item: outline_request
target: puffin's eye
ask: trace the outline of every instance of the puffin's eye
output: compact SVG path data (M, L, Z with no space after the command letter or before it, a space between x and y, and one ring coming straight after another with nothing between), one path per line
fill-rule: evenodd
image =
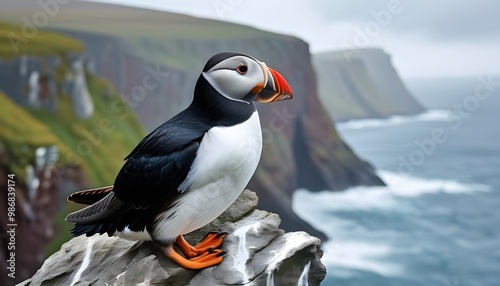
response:
M247 73L248 69L248 66L243 64L239 65L236 69L236 70L238 73L243 75Z

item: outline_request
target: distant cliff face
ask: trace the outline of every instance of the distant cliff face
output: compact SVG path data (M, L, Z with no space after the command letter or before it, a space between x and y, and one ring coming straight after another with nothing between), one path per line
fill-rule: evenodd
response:
M318 76L319 95L328 110L337 121L344 121L352 119L375 118L383 118L395 115L409 115L421 113L424 109L407 90L392 64L390 56L381 49L361 49L350 51L336 51L313 55L313 63Z

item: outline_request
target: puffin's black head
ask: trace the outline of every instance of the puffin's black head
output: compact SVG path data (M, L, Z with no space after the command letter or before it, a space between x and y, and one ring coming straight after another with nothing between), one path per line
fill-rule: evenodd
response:
M243 54L226 52L218 54L209 59L202 72L202 76L218 93L231 100L250 103L254 101L261 102L271 102L293 98L292 91L286 80L276 71L266 66L266 64L252 57Z

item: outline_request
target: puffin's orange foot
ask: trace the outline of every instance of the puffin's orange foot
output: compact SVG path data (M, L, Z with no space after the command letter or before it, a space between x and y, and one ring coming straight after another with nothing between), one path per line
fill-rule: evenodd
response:
M213 249L215 250L210 250L200 255L190 259L188 260L192 261L201 262L208 261L216 257L221 257L227 253L227 252L220 249Z
M227 233L223 232L219 233L211 232L198 244L196 246L192 246L186 241L182 235L178 236L176 240L176 243L180 248L186 257L190 258L195 257L204 253L208 251L216 249L220 247L222 243L224 238L226 237Z
M207 252L197 257L189 259L184 258L180 255L174 250L172 245L166 246L158 244L159 247L165 255L181 266L187 269L202 269L222 263L223 258L221 257L226 253L219 249L210 251L212 252Z

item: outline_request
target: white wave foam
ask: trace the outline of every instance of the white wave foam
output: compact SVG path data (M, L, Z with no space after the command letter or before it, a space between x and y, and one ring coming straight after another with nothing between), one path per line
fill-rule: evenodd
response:
M467 184L452 180L434 179L427 179L415 177L401 177L394 173L386 171L378 171L378 175L386 182L387 186L374 187L358 186L342 192L323 191L314 193L301 188L295 192L292 202L295 213L326 234L330 240L326 241L323 246L325 253L322 260L327 267L335 271L334 275L338 277L350 277L356 275L359 270L371 272L386 276L401 276L405 270L402 266L385 260L386 257L403 250L391 248L391 245L382 244L378 241L359 241L359 237L353 234L365 233L366 229L355 220L348 217L335 216L335 213L343 211L368 211L389 212L399 216L411 214L415 209L411 202L411 198L434 193L460 194L487 191L491 190L491 186L479 184Z
M299 204L303 201L313 202L313 205L322 205L328 201L327 209L331 211L356 210L391 209L395 211L403 211L407 209L407 204L399 199L401 197L415 197L428 194L439 193L457 194L490 191L491 187L487 185L477 184L465 184L454 180L434 179L427 179L416 177L404 177L392 172L382 170L376 173L386 182L387 186L361 186L353 187L345 191L340 192L324 191L313 193L303 189L297 190L293 198L294 206Z
M335 216L335 212L346 211L373 211L396 212L398 216L416 211L409 200L413 197L435 193L446 193L451 194L469 193L491 190L490 186L478 184L467 184L452 180L434 179L427 179L415 177L401 177L394 173L386 171L379 171L378 174L389 186L370 187L362 186L351 188L343 192L324 191L315 193L302 189L296 191L293 197L293 210L301 217L326 234L331 239L324 244L325 255L322 260L325 265L333 267L336 277L348 277L356 274L357 270L369 271L386 276L400 276L405 271L401 265L388 262L384 258L398 251L385 244L378 244L374 241L365 242L359 241L352 237L353 233L363 232L364 226L358 224L356 220L345 217Z
M356 275L359 270L372 272L386 276L400 276L404 271L402 266L385 261L384 257L393 253L393 249L388 245L377 244L373 242L367 243L353 240L347 233L356 232L356 228L363 228L353 220L336 217L332 212L344 210L380 208L393 210L397 208L396 200L390 197L390 193L382 190L386 187L379 187L375 188L368 188L345 192L332 192L328 191L313 193L303 189L296 192L293 198L293 210L301 217L312 224L316 228L326 233L330 240L326 241L321 248L325 251L322 260L325 265L335 276L348 278Z
M418 121L446 121L449 115L450 111L444 110L429 110L423 113L411 116L394 116L384 119L371 119L353 120L345 122L337 123L337 128L344 130L353 129L380 127L396 125L401 124Z
M306 190L302 189L296 191L293 198L294 204L301 204L300 202L306 201L310 203L312 208L324 205L326 201L328 204L327 209L331 211L354 210L383 209L397 208L398 204L387 187L366 187L362 186L358 187L352 188L343 192L322 191L316 193L312 193Z
M454 180L436 179L427 179L415 177L402 176L391 172L380 170L377 173L388 186L388 188L393 195L408 197L415 197L421 195L435 193L447 193L451 194L466 193L489 191L491 190L491 186L480 184L465 184Z
M349 269L368 271L376 273L385 276L401 276L404 272L402 265L383 261L383 258L393 253L395 251L388 245L376 244L372 243L336 241L329 240L323 246L324 250L324 254L322 261L327 267L332 265L336 276L350 277L354 275ZM338 267L343 268L342 271L338 271Z

